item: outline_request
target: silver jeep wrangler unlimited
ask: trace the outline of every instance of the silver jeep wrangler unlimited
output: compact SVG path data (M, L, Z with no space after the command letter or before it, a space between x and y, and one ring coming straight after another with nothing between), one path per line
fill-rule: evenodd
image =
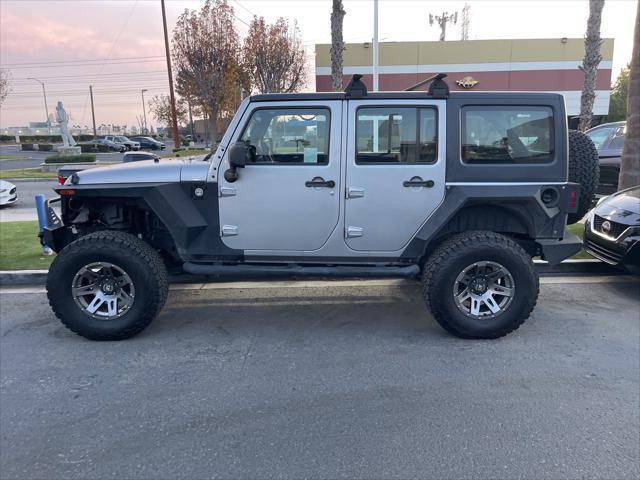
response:
M518 328L529 317L538 297L539 281L531 259L537 255L554 264L580 251L580 240L564 232L567 221L576 222L589 206L597 181L597 154L587 136L568 131L563 96L547 93L450 92L441 74L432 81L427 92L369 92L356 75L344 93L267 94L244 99L216 151L203 161L138 162L78 172L56 189L61 203L61 219L50 209L43 240L58 253L48 274L47 289L52 310L70 330L94 340L124 340L142 331L159 313L168 295L168 270L219 277L384 276L422 277L425 302L441 327L462 338L498 338Z

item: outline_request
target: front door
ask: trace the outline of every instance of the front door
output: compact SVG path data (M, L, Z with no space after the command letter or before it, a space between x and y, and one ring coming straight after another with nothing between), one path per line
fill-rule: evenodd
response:
M255 147L255 161L238 170L239 178L234 182L227 182L222 175L229 165L226 156L221 163L219 179L219 200L222 241L231 248L246 250L312 251L321 248L338 225L340 196L341 101L326 101L322 102L300 102L295 108L276 102L251 103L244 124L239 125L230 142L242 141Z
M348 109L348 128L346 188L345 227L346 244L352 249L360 251L398 251L404 248L422 225L435 210L443 199L445 190L445 101L437 100L403 101L383 100L376 102L350 101Z

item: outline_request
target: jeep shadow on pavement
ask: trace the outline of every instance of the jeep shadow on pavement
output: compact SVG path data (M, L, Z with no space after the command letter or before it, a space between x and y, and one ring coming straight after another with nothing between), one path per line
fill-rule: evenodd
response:
M194 274L230 277L262 276L275 277L326 276L341 277L421 276L425 300L435 319L446 331L463 338L498 338L518 328L530 315L538 297L539 281L531 259L537 255L554 264L580 251L581 241L564 231L567 223L574 223L586 213L597 184L597 152L586 135L568 131L563 96L548 93L450 92L442 74L431 79L428 91L369 93L358 75L343 93L261 94L244 99L214 154L205 161L138 162L78 172L56 189L61 201L61 219L50 209L43 240L58 253L48 274L47 291L53 311L68 328L86 338L117 341L140 333L160 312L168 293L167 267Z

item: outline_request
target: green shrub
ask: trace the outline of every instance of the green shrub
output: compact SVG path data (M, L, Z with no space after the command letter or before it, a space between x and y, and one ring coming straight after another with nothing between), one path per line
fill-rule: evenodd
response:
M83 153L87 153L96 152L96 145L90 144L80 144L78 145L81 149L82 154Z
M15 136L13 135L0 135L0 142L8 142L15 143Z
M53 145L51 144L38 144L38 150L41 151L52 151L53 149Z
M99 144L97 146L97 151L103 153L111 151L107 145Z
M34 144L32 143L22 143L21 146L21 150L26 151L33 151L34 149Z
M96 154L84 153L86 154L74 155L56 155L50 156L45 158L45 164L70 163L91 163L96 161Z

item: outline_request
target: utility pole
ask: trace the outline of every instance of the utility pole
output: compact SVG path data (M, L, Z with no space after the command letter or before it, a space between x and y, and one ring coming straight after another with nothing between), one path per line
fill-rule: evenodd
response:
M462 10L461 31L461 40L466 41L469 39L469 34L470 12L470 5L466 2Z
M189 120L190 125L191 141L195 141L194 125L193 121L192 110L190 100L188 100L187 103L188 106Z
M90 92L91 108L93 125L94 139L98 138L97 137L97 134L95 118L94 103L92 87L92 85L89 86Z
M46 120L49 135L51 133L50 130L51 124L50 124L46 94L44 82L32 77L28 77L27 79L33 80L37 82L41 85L43 93L44 103L45 108Z
M141 91L142 101L143 113L144 123L143 130L143 134L147 134L147 126L146 111L144 99L144 92L148 91L146 90L148 89L142 89Z
M378 42L378 0L374 0L374 25L373 48L373 91L376 92L379 90L379 71Z
M429 23L431 27L435 22L440 26L441 32L439 40L444 42L446 33L446 26L448 22L453 22L453 24L457 24L457 12L452 14L448 14L445 10L441 16L435 16L435 17L431 14L429 14Z
M174 143L174 149L180 149L180 141L177 120L176 108L172 73L170 56L169 43L166 20L165 1L161 0L162 13L165 45L165 49L168 73L170 96L171 111Z

